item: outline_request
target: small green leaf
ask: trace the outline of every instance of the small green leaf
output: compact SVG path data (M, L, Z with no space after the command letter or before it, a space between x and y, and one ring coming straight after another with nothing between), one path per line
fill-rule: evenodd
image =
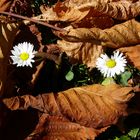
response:
M119 140L121 139L117 137L116 136L114 140Z
M123 86L128 86L128 81L132 75L130 71L126 71L120 75L120 81Z
M137 137L140 137L140 130L137 135Z
M65 77L67 81L71 81L74 77L74 73L70 70L65 76Z
M106 77L102 83L102 85L109 85L116 82L114 80L112 77L108 77L107 79Z
M135 128L131 130L130 131L128 134L130 137L135 138L138 136L138 133L140 129L139 128Z
M131 140L129 136L125 135L123 136L121 136L119 140Z

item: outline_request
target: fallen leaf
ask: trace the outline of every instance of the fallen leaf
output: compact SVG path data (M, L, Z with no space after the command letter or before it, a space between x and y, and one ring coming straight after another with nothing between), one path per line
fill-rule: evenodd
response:
M110 28L102 30L98 28L89 28L91 29L86 28L68 29L70 30L66 33L61 33L61 37L67 41L72 42L88 42L96 44L100 44L107 47L115 48L119 48L125 46L129 46L133 45L138 44L140 43L140 33L139 35L140 28L140 23L133 19L120 24L118 24Z
M73 7L74 9L74 7L78 8L78 7L87 3L92 3L93 1L93 0L66 0L65 3L65 5L69 7ZM117 1L121 1L119 0L94 0L95 1L93 2L102 3L108 3Z
M138 68L139 70L140 68L140 45L136 45L138 46L133 46L127 47L119 48L120 51L125 53L125 54L128 58L129 59L131 64L135 66L134 67Z
M139 15L140 13L140 1L135 2L129 1L124 0L126 1L119 0L121 1L112 2L108 2L108 3L104 1L103 2L97 1L93 1L87 2L79 6L77 6L78 9L93 8L95 10L99 11L99 12L115 19L122 20L126 20L131 19Z
M100 45L95 45L91 43L85 42L87 43L79 42L76 43L72 42L68 42L64 40L58 40L57 42L58 46L62 52L66 52L66 53L69 57L71 63L77 63L77 62L85 64L89 67L91 68L95 67L96 60L100 55L101 54L103 53L103 47Z
M38 124L35 129L26 139L27 140L36 140L34 139L44 140L46 139L53 140L57 139L62 140L85 140L90 139L94 140L95 138L98 134L106 129L108 128L106 128L97 130L95 129L82 126L76 123L73 123L69 121L64 118L55 116L51 116L47 114L43 114L40 118Z
M127 105L126 103L135 95L133 94L132 93L132 87L122 87L118 85L114 84L107 86L97 85L93 85L74 88L68 89L68 90L53 94L54 93L46 94L42 94L35 97L28 95L6 99L3 99L4 104L10 109L13 110L22 109L26 109L29 107L35 108L43 112L51 115L65 118L71 122L75 122L81 125L86 127L97 128L103 128L117 123L119 118L123 116L127 116Z
M61 2L59 1L52 7L51 8L42 6L42 14L36 17L33 17L37 19L37 20L50 21L61 21L69 23L70 21L72 26L77 28L80 27L85 27L90 28L95 27L103 29L111 27L114 23L113 19L124 20L132 19L133 18L139 15L140 11L139 12L140 3L139 1L127 0L128 1L118 0L100 0L90 1L92 0L77 1L69 0L71 1L67 1Z
M38 20L45 21L61 21L65 22L63 21L71 22L78 21L82 19L88 14L89 10L87 11L83 11L83 12L76 9L67 8L67 10L62 14L61 15L61 16L52 9L54 9L53 7L49 8L46 7L46 9L45 7L46 11L44 11L44 13L36 17L33 18Z
M95 16L93 16L95 12L91 9L89 12L84 18L77 22L72 22L71 25L75 28L92 28L94 27L102 29L109 28L114 25L114 20L111 18L105 15L100 14L100 16L98 16L98 14Z
M3 12L1 11L5 11L9 10L10 6L13 1L14 0L0 0L0 11Z
M67 26L71 24L74 28L81 27L89 27L87 28L95 27L102 28L102 29L111 27L114 23L114 20L110 17L97 11L92 8L85 8L84 10L79 8L79 10L76 6L74 7L72 6L72 2L71 4L64 1L65 2L61 2L59 1L52 7L51 8L42 6L41 8L42 14L34 18L38 20L46 21L50 22L48 21L58 22L59 20L59 26L62 25L66 27ZM63 24L64 23L66 24Z

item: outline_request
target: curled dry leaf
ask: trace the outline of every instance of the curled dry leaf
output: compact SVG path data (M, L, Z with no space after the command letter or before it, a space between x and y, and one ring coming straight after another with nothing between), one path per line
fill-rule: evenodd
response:
M131 19L139 15L140 15L140 1L139 1L132 3L132 1L128 1L124 0L126 1L109 2L109 3L97 1L93 1L82 4L84 5L78 6L76 7L79 9L83 9L88 8L88 9L92 7L95 11L96 10L101 13L104 14L108 15L110 17L120 20L126 20Z
M100 85L96 84L98 85L93 85L74 88L68 89L68 90L53 94L54 93L38 95L37 97L34 97L30 95L27 95L19 97L15 97L7 99L3 99L4 104L10 109L13 110L22 109L26 109L29 107L35 108L41 111L51 115L54 116L59 116L64 118L72 122L75 122L83 126L94 128L101 128L112 125L112 124L116 124L118 120L120 117L128 115L127 112L127 105L126 103L135 95L133 94L132 93L132 87L122 87L118 85L114 84L113 85L105 86Z
M83 18L88 14L89 10L87 11L83 11L83 12L76 9L70 9L72 8L68 9L67 7L67 10L62 14L61 15L57 13L54 11L53 12L53 8L45 8L46 10L44 13L36 17L33 18L35 19L45 21L64 21L62 22L66 21L68 22L77 21L81 20Z
M70 5L65 2L58 2L53 6L55 7L50 7L52 8L42 6L42 14L34 18L38 20L48 21L52 21L54 22L59 21L61 26L66 26L70 24L74 27L76 28L79 27L89 27L87 28L95 27L102 28L102 29L106 28L111 27L114 23L113 19L108 16L97 11L92 8L87 9L87 8L80 10L82 9L77 9L77 7L71 7L71 3ZM65 22L65 24L60 23L62 22Z
M9 56L10 50L12 47L14 39L18 30L18 28L20 24L21 23L0 23L0 98L3 95L4 85L6 81L7 73L7 67Z
M87 3L92 3L93 1L93 0L67 0L65 1L65 5L67 5L69 7L77 7L77 8L82 5L85 5ZM93 2L102 3L107 3L119 1L121 0L94 0L95 1Z
M57 42L57 43L62 52L64 51L68 55L71 62L71 63L75 63L79 62L85 64L89 67L91 68L95 67L96 59L101 55L99 54L103 53L103 49L102 46L98 45L95 45L91 43L85 42L87 43L80 42L76 43L68 42L64 40L60 40L58 41Z
M101 12L98 11L93 9L94 8L90 8L88 13L85 17L78 21L72 22L71 25L75 28L79 28L83 27L86 28L90 28L94 27L103 29L108 28L114 25L114 20L110 17L106 15L101 13Z
M128 57L130 61L134 66L135 67L139 69L140 69L140 45L135 46L127 47L119 48L120 51L124 52L127 57Z
M114 26L108 29L100 30L102 29L96 28L89 28L91 29L84 28L70 29L68 33L61 34L61 37L67 41L74 42L90 42L96 44L100 44L104 46L110 47L117 48L124 46L128 46L140 43L140 33L139 35L140 29L140 23L133 19L120 24Z
M58 2L52 7L51 8L47 7L43 7L42 5L42 12L44 13L39 16L35 17L37 20L52 21L56 21L71 22L71 26L72 25L77 28L78 27L89 27L87 28L95 27L104 29L107 28L111 27L114 23L113 19L126 20L131 19L139 15L140 11L140 2L138 1L129 0L125 1L121 0L94 0L96 1L91 0L79 1L75 1L71 0L71 1Z
M35 139L42 140L48 139L51 140L57 140L55 139L64 140L83 140L92 139L92 140L100 133L106 129L107 128L97 130L93 128L90 128L79 125L80 124L70 122L70 121L63 118L62 117L52 116L49 115L44 113L40 118L39 122L35 129L26 139L27 140L37 140Z

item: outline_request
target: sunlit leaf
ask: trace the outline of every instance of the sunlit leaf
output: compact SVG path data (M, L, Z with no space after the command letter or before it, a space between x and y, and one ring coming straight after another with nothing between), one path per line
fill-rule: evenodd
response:
M133 74L129 71L126 71L120 75L120 83L125 86L129 85L128 84L128 81L132 75Z
M140 130L139 128L135 128L131 130L130 131L128 134L130 137L135 138L138 136L138 133Z
M131 140L130 137L129 137L125 135L123 136L122 136L118 139L121 140Z
M70 70L66 75L65 77L67 81L71 81L74 77L74 73Z
M131 20L129 20L120 24L118 24L110 28L109 28L102 30L99 28L84 28L70 29L69 32L65 33L66 34L61 34L61 37L67 41L74 42L90 42L96 44L100 44L107 47L114 48L119 48L125 46L130 46L135 44L139 44L140 42L140 33L139 35L140 27L140 23L137 21L133 19Z
M106 77L102 83L102 85L109 85L115 83L115 80L111 77L107 77L107 79Z

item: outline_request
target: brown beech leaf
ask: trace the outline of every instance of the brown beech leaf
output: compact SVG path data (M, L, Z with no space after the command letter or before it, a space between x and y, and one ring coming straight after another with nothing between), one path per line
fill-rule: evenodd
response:
M5 11L9 10L10 6L13 1L14 0L0 0L0 11L3 12L1 11Z
M38 124L35 129L26 139L27 140L43 140L47 139L52 140L80 140L95 139L96 136L107 128L108 127L97 130L93 128L83 127L85 126L80 126L79 124L75 123L73 123L61 117L54 116L50 116L50 115L44 113L40 118Z
M139 69L140 69L140 45L135 46L127 47L119 48L120 51L125 53L125 54L129 59L130 61L134 66L135 67Z
M79 20L81 21L76 22L72 22L71 25L72 26L75 28L90 28L94 27L102 29L109 28L114 25L114 20L111 18L105 15L99 14L98 14L95 16L93 16L93 13L95 13L91 8L89 12L83 19Z
M83 5L76 7L79 9L91 8L91 7L95 10L96 10L113 18L121 20L126 20L131 19L139 15L140 13L140 1L139 1L132 3L132 1L126 1L126 0L124 1L120 0L122 1L113 2L105 3L107 2L93 1L85 3Z
M140 29L140 23L132 19L120 24L114 26L110 28L102 30L98 28L91 28L89 29L85 28L69 29L68 33L60 33L61 37L67 41L74 42L90 42L96 44L100 44L104 46L109 47L118 48L124 46L128 46L140 43L140 33L139 35Z
M121 0L67 0L64 2L66 6L70 7L74 7L78 8L78 7L86 4L89 3L97 2L98 3L107 3L119 1ZM79 7L79 9L80 9L80 8Z
M82 19L88 14L89 10L85 10L81 11L74 8L72 8L68 5L65 4L65 2L62 2L58 1L53 7L49 8L50 7L42 6L41 8L42 14L34 18L40 19L38 20L51 21L61 21L65 22L63 21L71 22L78 21Z
M35 19L45 21L64 21L62 22L66 21L69 22L78 21L82 19L88 14L89 10L85 11L80 11L76 9L73 9L69 8L62 14L61 15L61 16L57 14L54 10L53 12L53 7L51 8L46 8L46 12L45 10L44 13L36 17L33 18Z
M83 126L95 128L101 128L115 124L117 123L119 118L123 116L127 116L127 105L126 103L135 95L133 94L132 93L132 87L122 87L118 85L114 84L108 86L104 86L96 84L92 85L74 88L68 89L68 90L53 94L54 93L46 94L42 94L35 97L28 95L6 99L3 99L4 104L10 109L12 110L23 109L27 109L28 107L32 107L49 114L53 116L60 116L72 122L75 122Z
M102 29L111 27L114 23L113 19L110 17L97 11L92 8L87 9L86 7L83 11L83 8L82 10L77 8L76 6L74 7L73 8L72 4L68 3L68 1L60 2L58 1L53 7L49 8L50 7L45 7L43 6L41 7L42 11L43 14L40 15L36 17L33 17L38 20L48 21L52 21L54 22L59 21L59 26L66 26L70 24L75 28L80 27L89 27L87 28L95 27L102 28ZM65 24L60 23L62 22L65 22Z
M87 66L91 68L95 67L96 59L99 57L102 52L103 54L103 50L102 46L98 45L95 45L91 43L85 42L87 43L80 42L76 43L68 42L64 40L61 40L57 41L57 43L62 52L64 51L69 56L71 63L75 63L79 62L87 65Z
M4 85L6 81L7 72L7 68L9 56L10 49L12 48L12 45L15 37L18 30L18 28L20 24L18 23L0 23L0 98L3 95Z

